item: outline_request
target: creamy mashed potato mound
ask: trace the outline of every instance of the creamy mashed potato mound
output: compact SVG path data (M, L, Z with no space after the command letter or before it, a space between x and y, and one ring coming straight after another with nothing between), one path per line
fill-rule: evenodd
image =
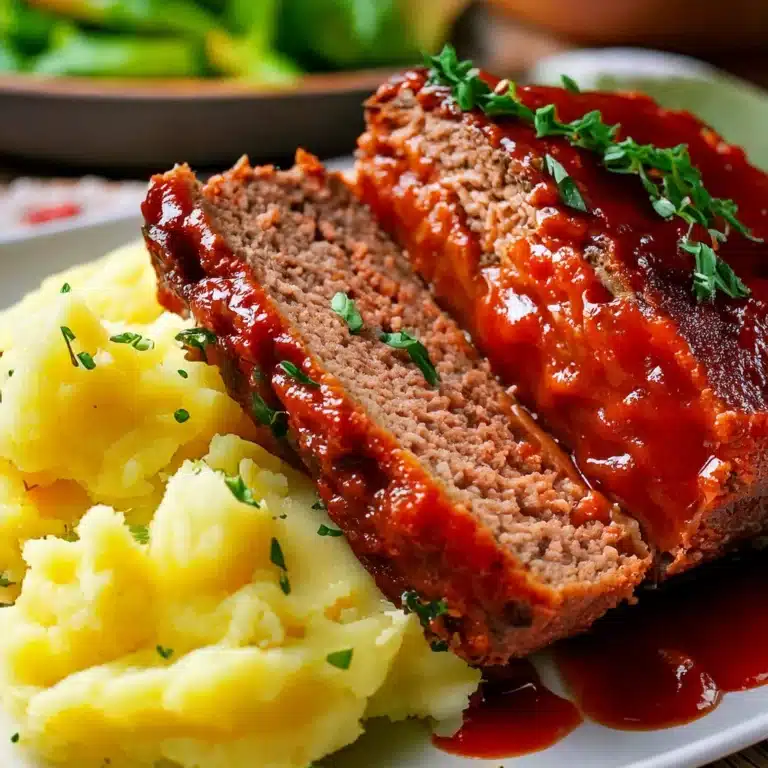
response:
M187 360L175 337L188 323L162 311L155 298L153 274L144 248L138 244L52 278L0 317L0 601L8 605L0 613L0 695L20 734L14 749L40 755L52 763L87 768L175 765L203 768L303 768L357 739L365 717L456 719L479 681L479 674L452 654L431 652L414 615L406 615L385 600L360 564L321 508L310 481L252 442L255 428L226 393L215 368ZM113 340L128 332L151 342L135 345Z

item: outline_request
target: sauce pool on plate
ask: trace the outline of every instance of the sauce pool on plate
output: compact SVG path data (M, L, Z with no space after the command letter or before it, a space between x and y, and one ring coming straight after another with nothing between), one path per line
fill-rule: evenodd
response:
M445 751L470 757L497 758L517 756L547 748L568 735L582 720L582 715L608 727L625 730L653 730L687 723L711 712L728 692L747 690L768 683L768 645L760 640L768 635L768 556L760 554L715 564L696 574L642 595L638 606L622 608L598 622L588 634L558 644L552 655L573 698L573 703L546 689L529 661L521 661L488 675L465 714L463 727L451 738L434 737L434 744Z

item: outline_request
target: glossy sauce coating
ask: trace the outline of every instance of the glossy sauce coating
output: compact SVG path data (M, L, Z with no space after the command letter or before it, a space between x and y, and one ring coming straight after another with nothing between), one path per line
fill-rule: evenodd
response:
M230 392L251 411L251 391L257 391L272 408L286 412L292 434L333 519L389 599L399 605L404 590L415 589L424 600L447 600L450 612L430 628L464 658L491 663L506 661L513 649L516 654L547 643L545 633L554 610L560 607L558 594L532 578L509 551L465 509L453 503L412 454L401 449L393 436L381 429L349 398L340 382L322 368L259 285L246 262L236 257L210 224L201 202L193 198L194 176L183 168L154 179L143 208L146 240L159 275L161 302L176 313L190 309L197 322L217 334L216 347L210 348L209 362L218 363ZM579 613L562 619L586 623L632 593L634 582L617 577L614 583L586 594L576 608L593 612L587 620ZM277 363L290 361L321 386L313 388L286 375ZM595 494L588 495L584 515L598 517L606 513ZM522 606L526 618L517 618Z
M693 258L676 247L688 226L656 215L638 179L608 173L594 157L557 138L536 139L532 128L513 118L492 122L479 114L461 114L444 89L425 86L424 72L413 72L383 87L369 105L369 131L360 141L359 191L384 223L408 249L416 268L431 282L439 299L460 318L506 383L518 386L518 395L573 452L578 466L589 480L618 499L643 522L655 546L672 552L694 534L702 511L729 504L739 492L758 483L766 468L753 466L752 457L765 444L768 395L768 248L734 233L721 253L753 290L753 298L736 302L719 295L715 304L697 304L691 290ZM501 264L487 256L495 238L483 243L470 227L456 193L443 184L440 168L418 151L418 142L398 138L392 131L386 107L404 91L412 91L425 111L450 120L463 120L511 158L514 170L532 187L527 201L536 211L536 232L507 245ZM659 108L646 97L592 93L576 95L554 88L520 87L517 96L531 108L555 102L561 119L570 120L598 108L608 123L622 123L622 135L663 146L686 142L713 196L733 197L741 204L740 217L759 236L768 236L768 178L748 165L741 150L725 146L689 114L667 113L659 120ZM540 168L545 152L557 158L579 184L591 213L581 214L563 206L554 183ZM607 253L619 288L608 290L584 254Z

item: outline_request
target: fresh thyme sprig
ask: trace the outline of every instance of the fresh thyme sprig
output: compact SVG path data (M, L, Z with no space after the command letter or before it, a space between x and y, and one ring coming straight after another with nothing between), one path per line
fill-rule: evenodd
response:
M698 301L713 300L718 289L734 299L750 296L750 290L718 255L714 247L691 239L692 228L697 224L707 228L713 244L725 242L732 228L747 238L760 242L737 217L738 205L732 200L713 197L705 187L699 170L692 164L687 145L664 148L638 143L631 138L617 141L620 125L607 125L597 109L566 124L557 118L555 104L550 104L533 111L518 101L513 84L503 80L493 91L470 61L460 61L453 46L446 45L439 55L427 58L431 84L449 87L459 107L465 111L478 108L490 117L507 116L517 117L533 125L537 137L562 136L573 145L600 154L605 169L614 173L638 175L655 210L664 219L679 218L689 224L688 233L680 240L680 248L695 256L693 291ZM563 166L551 156L547 156L546 169L554 177L564 204L581 211L588 210L580 191Z

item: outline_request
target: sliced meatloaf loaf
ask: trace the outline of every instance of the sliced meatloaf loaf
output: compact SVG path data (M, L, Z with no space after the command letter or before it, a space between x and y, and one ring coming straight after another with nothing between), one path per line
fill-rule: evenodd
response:
M732 229L726 243L713 246L752 292L748 298L731 298L719 290L714 299L697 300L692 289L695 256L679 246L690 233L688 223L653 205L638 175L609 173L601 157L554 134L538 138L530 116L491 118L482 110L461 111L448 88L430 84L426 71L413 71L386 83L367 104L367 132L360 138L357 167L360 197L370 205L383 225L407 250L415 268L431 285L438 300L467 329L505 384L514 386L521 401L541 416L541 423L570 450L584 476L639 520L666 573L674 573L721 552L733 542L766 529L768 514L768 247ZM620 124L617 141L627 137L663 148L686 144L710 194L737 202L739 219L758 237L768 238L768 177L749 165L742 150L729 146L689 114L664 110L645 96L573 92L558 88L518 87L516 101L531 110L548 107L561 122L573 121L597 109L606 125ZM582 199L566 203L553 175L554 159ZM480 78L500 94L508 92L496 79L481 73ZM696 226L692 235L708 241L707 229ZM651 172L647 185L662 181Z
M286 431L313 477L331 516L389 599L419 613L434 639L474 662L500 663L588 626L595 618L630 595L650 562L636 531L603 496L586 488L567 459L505 392L455 323L439 310L422 284L414 277L402 252L380 231L368 209L355 200L340 177L328 176L314 158L301 154L299 166L287 172L250 167L246 161L202 186L186 166L154 178L144 206L146 240L153 257L164 303L175 311L190 312L205 332L207 358L220 364L229 387L260 423L270 425L280 438Z

